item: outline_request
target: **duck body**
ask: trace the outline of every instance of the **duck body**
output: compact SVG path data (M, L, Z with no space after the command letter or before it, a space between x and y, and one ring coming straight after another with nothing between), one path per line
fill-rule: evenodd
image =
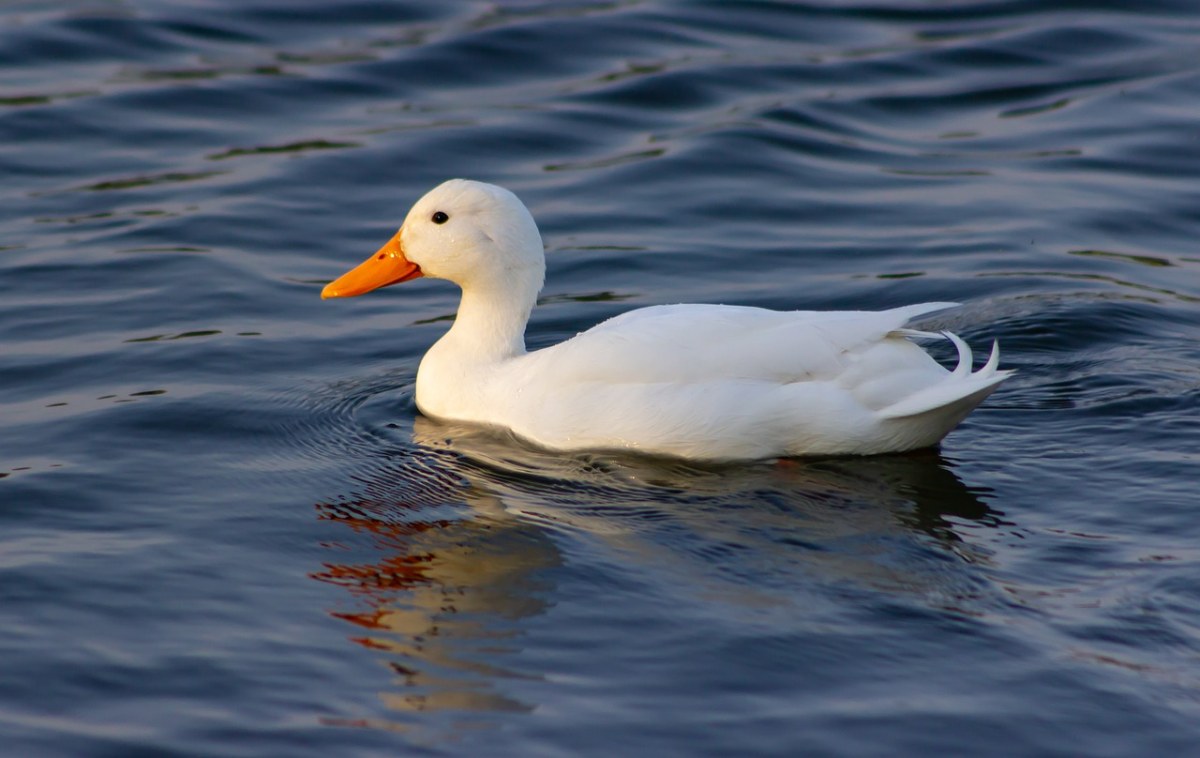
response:
M910 320L956 304L928 303L878 311L777 311L750 307L694 304L654 306L623 313L555 346L527 352L523 333L545 275L541 238L525 206L507 190L476 182L451 179L417 202L398 233L377 254L326 287L323 297L352 295L418 276L444 277L461 285L464 293L454 325L423 357L417 374L416 403L430 417L502 427L543 447L564 450L624 449L703 460L748 460L790 456L900 452L935 445L1011 373L998 370L997 347L981 370L971 373L972 352L958 336L908 330ZM948 372L912 340L932 337L951 338L960 353L957 369Z

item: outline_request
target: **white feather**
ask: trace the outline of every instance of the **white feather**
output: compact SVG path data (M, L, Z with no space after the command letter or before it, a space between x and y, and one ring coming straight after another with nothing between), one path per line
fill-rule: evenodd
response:
M522 336L544 274L542 243L525 207L510 192L488 185L454 179L434 189L415 205L398 235L405 256L429 276L451 279L464 289L456 323L425 355L418 372L416 401L421 411L431 416L503 427L546 447L565 450L621 448L700 459L751 459L810 454L873 454L933 446L1012 372L998 371L998 347L981 371L971 374L972 351L958 335L907 329L910 320L956 304L926 303L882 311L790 312L719 305L670 305L645 308L619 315L560 344L526 353ZM910 339L940 337L948 338L958 349L958 367L948 372ZM436 210L448 214L450 221L437 225L429 219Z

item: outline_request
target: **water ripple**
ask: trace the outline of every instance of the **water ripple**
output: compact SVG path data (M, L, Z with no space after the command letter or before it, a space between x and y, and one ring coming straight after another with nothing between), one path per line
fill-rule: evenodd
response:
M718 2L316 3L9 2L0 18L0 621L8 676L0 689L0 741L18 754L174 753L323 755L607 753L836 754L1189 754L1196 742L1200 602L1194 489L1200 373L1195 125L1197 8L1183 0L1055 2ZM720 467L608 454L556 455L497 433L429 421L414 407L418 358L454 318L457 293L443 282L419 281L357 300L320 303L320 285L379 247L425 188L456 174L507 184L531 206L548 246L548 283L527 335L531 348L549 345L633 306L697 300L786 308L871 308L950 298L966 303L936 320L978 345L999 338L1003 363L1019 372L933 454Z

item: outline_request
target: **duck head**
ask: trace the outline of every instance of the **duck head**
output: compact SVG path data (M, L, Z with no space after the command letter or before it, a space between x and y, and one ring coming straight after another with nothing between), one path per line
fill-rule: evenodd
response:
M488 289L510 285L535 283L534 293L540 289L544 277L545 263L542 241L534 220L522 202L510 191L494 185L462 179L454 179L445 182L427 193L412 207L399 230L382 248L362 263L326 286L321 293L322 298L355 296L383 287L424 276L449 280L465 289Z

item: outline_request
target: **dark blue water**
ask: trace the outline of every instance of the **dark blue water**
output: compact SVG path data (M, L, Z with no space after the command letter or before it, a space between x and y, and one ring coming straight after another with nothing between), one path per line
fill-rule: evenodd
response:
M0 2L0 753L16 756L701 755L1182 755L1200 750L1200 5L1190 1L1012 0L925 2L197 2ZM876 308L951 298L966 304L928 324L956 330L981 349L995 336L1014 376L935 453L715 467L616 456L552 454L420 418L412 402L416 363L455 312L456 290L424 280L348 301L320 302L320 285L378 248L424 190L453 175L505 184L529 204L548 243L548 284L527 340L543 347L631 307L691 300L792 308Z

